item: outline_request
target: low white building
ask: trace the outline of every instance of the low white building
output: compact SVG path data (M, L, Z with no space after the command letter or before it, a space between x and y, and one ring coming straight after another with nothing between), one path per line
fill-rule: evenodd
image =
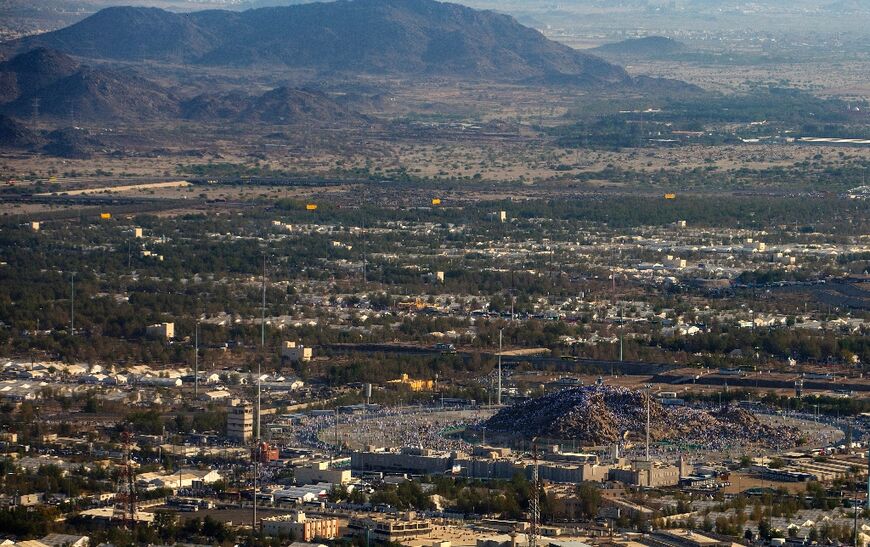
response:
M158 387L181 387L183 383L180 378L169 378L150 376L139 376L137 379L137 384Z
M90 542L90 538L87 536L53 533L46 536L40 539L40 543L44 544L50 547L89 547Z
M137 477L137 482L142 486L149 490L159 488L169 488L173 489L186 488L212 484L223 479L222 475L218 471L213 470L182 469L174 473L168 474L160 472L144 473Z
M274 491L273 496L276 503L300 503L316 501L326 496L329 491L335 486L331 483L318 483L313 485L290 487Z
M213 390L201 394L198 399L209 402L214 402L218 401L227 400L231 397L231 392L224 390Z

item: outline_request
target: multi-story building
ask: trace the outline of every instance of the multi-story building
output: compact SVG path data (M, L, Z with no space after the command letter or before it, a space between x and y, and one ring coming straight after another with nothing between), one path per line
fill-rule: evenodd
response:
M243 404L229 407L227 414L227 436L229 439L244 443L249 442L253 435L253 428L254 416L253 407L248 404Z
M634 460L630 466L612 468L609 472L609 479L631 485L645 487L650 487L673 486L679 484L680 476L680 468L666 463L641 460Z

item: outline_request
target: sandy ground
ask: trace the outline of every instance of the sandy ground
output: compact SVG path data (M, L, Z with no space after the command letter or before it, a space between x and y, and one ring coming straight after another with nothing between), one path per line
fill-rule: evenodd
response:
M766 83L803 89L824 96L836 96L847 98L870 99L870 86L867 82L866 75L870 70L870 61L781 63L750 65L723 65L666 61L647 61L642 64L625 67L630 73L669 78L680 79L707 89L724 92L747 92L753 84Z
M279 172L327 176L343 170L366 169L373 176L389 177L399 168L414 176L445 180L477 177L486 181L541 181L557 177L570 181L572 175L596 173L615 166L638 174L632 185L643 186L651 184L652 176L662 170L675 173L672 184L679 187L679 172L693 169L709 170L713 173L723 173L738 169L756 170L776 167L793 168L808 161L826 162L835 167L870 160L870 147L856 148L752 144L705 146L689 144L673 148L652 148L615 151L560 149L537 137L515 141L495 142L474 141L431 143L374 142L363 146L347 146L340 150L312 149L302 153L284 153L279 150L261 149L254 143L229 143L217 150L221 155L220 162L249 166L255 165L249 153L264 153L266 158L255 163ZM82 190L84 186L132 186L118 191L152 195L173 189L156 186L143 186L124 180L133 177L151 177L170 182L185 178L186 166L207 164L211 158L193 158L168 155L154 158L125 158L105 157L71 160L38 156L0 155L0 179L34 177L47 181L51 177L57 177L58 191ZM620 186L623 182L603 179L585 182L586 187ZM192 190L181 187L174 189L180 194ZM755 181L756 187L764 186L763 181Z
M129 192L155 190L173 188L185 188L191 186L190 182L182 180L178 181L162 182L153 183L118 185L113 185L75 190L64 190L63 194L71 196L94 194L106 194L111 193L124 194ZM52 194L50 193L37 194L37 195L44 196Z
M784 482L764 480L756 476L745 473L739 473L735 472L730 475L730 485L722 489L722 492L728 494L736 494L752 488L772 488L776 489L783 488L792 493L806 492L806 483L800 482Z

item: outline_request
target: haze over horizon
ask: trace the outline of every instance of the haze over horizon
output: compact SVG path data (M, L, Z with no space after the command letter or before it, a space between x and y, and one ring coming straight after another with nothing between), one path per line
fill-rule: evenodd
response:
M552 35L558 40L564 32L584 34L583 40L566 39L566 44L578 47L590 47L621 36L662 34L688 37L697 32L739 32L748 30L784 34L799 32L867 35L866 19L870 17L870 6L857 0L829 0L824 2L767 0L749 2L744 0L711 1L707 0L612 2L603 3L591 0L570 0L560 3L544 3L525 0L466 0L455 2L479 9L488 9L513 15L522 22ZM31 28L29 32L55 28L72 23L104 7L129 5L157 7L181 11L216 9L244 10L258 7L312 3L306 0L130 0L126 1L102 0L9 0L2 9L9 25L10 18L31 21L42 28Z

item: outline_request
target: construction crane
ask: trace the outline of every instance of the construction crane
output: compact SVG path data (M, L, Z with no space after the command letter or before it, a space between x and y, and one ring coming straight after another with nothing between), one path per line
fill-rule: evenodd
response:
M528 547L537 547L537 542L539 534L540 520L539 495L540 491L539 476L539 467L538 456L537 437L533 437L532 442L533 470L530 501L530 530L528 536Z

